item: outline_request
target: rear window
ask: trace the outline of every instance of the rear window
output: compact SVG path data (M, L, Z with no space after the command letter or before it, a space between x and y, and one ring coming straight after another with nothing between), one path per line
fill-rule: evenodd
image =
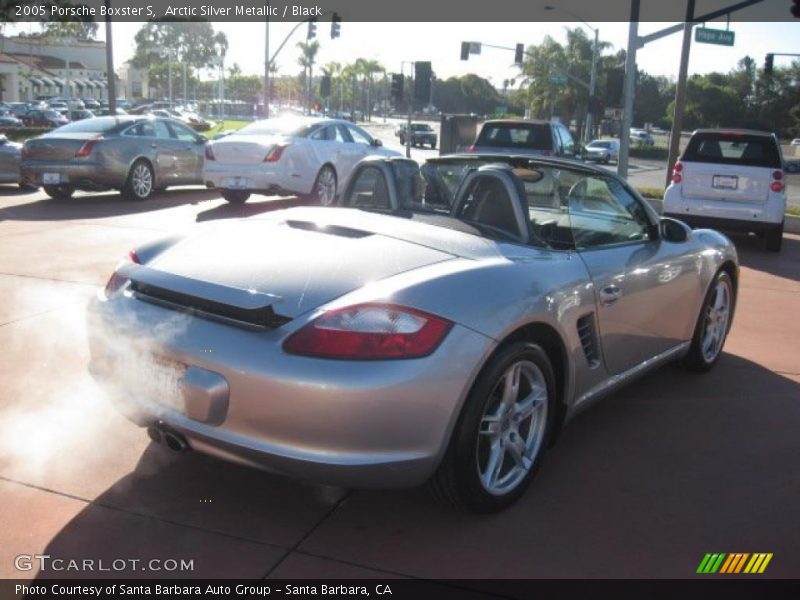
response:
M782 167L780 154L777 146L773 139L761 136L741 134L712 133L693 135L681 159L681 161L765 167L778 169Z
M485 124L482 129L475 145L486 147L519 148L542 150L552 150L553 143L549 125L545 124L500 123L498 124Z
M100 133L110 130L115 127L118 123L117 119L113 118L91 118L73 122L58 128L59 133Z

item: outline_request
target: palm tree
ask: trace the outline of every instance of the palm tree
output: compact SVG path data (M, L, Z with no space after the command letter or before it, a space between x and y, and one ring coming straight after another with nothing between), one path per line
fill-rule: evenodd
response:
M338 62L333 61L328 63L323 68L323 73L331 78L331 96L334 96L334 90L338 90L338 103L339 111L342 111L342 99L341 88L339 80L342 70L342 65Z
M372 103L371 102L371 92L374 76L379 73L385 72L385 69L377 60L360 58L356 60L355 65L357 72L363 77L363 81L366 82L366 105L364 113L366 119L371 120Z
M297 63L304 67L305 85L306 92L305 105L306 111L308 111L312 100L312 90L311 81L313 78L313 67L320 45L318 40L311 40L313 41L298 42L297 46L302 51Z

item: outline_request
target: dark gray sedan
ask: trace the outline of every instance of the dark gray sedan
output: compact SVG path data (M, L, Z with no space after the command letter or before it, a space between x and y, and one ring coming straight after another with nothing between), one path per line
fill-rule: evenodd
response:
M21 177L24 182L43 186L46 193L54 199L68 199L76 190L99 191L118 189L127 200L146 200L154 191L177 185L202 184L205 138L176 120L155 118L146 116L92 118L72 123L26 142L22 152Z

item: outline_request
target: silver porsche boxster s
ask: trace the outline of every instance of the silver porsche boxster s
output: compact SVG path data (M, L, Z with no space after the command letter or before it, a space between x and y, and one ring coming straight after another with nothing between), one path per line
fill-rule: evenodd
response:
M358 163L344 188L337 207L298 207L240 220L201 225L191 233L146 244L133 250L91 304L88 312L93 375L110 388L119 409L172 450L190 449L299 478L353 487L412 486L428 481L436 493L458 505L482 512L503 509L521 496L561 426L580 410L646 371L675 360L702 372L718 362L733 317L739 273L735 248L726 237L712 230L692 230L677 220L661 219L627 183L602 169L560 159L499 155L458 155L431 159L421 167L408 159L375 157Z

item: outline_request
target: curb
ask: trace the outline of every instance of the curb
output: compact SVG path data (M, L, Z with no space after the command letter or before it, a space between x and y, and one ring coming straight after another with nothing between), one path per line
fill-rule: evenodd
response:
M784 233L800 234L800 217L786 214L785 216ZM662 201L654 198L645 198L660 215L662 211Z

